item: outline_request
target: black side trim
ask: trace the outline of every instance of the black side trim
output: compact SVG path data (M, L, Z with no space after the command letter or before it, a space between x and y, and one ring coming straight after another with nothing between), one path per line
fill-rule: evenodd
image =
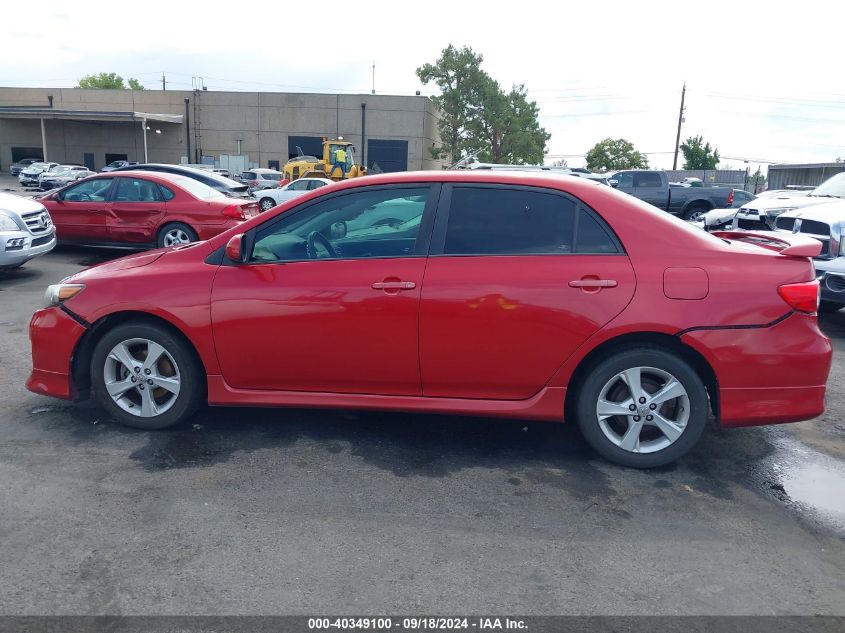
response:
M67 308L64 304L60 304L59 307L64 312L80 325L86 329L90 329L91 324L84 319Z
M676 333L675 336L680 337L690 332L704 330L734 330L757 329L762 329L774 326L782 322L792 315L795 311L790 311L769 323L765 324L726 326L698 326L685 329Z
M207 256L204 260L206 264L219 265L223 263L225 256L225 244L217 249Z

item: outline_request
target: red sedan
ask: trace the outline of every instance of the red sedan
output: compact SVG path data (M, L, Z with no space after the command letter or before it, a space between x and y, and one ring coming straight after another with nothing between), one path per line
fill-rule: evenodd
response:
M200 182L183 176L142 171L128 171L104 174L85 179L43 196L40 200L49 210L60 242L90 244L146 247L151 246L165 247L208 239L258 214L259 209L255 201L230 198Z
M526 173L425 172L373 176L342 183L295 199L201 244L140 254L93 267L49 288L45 308L35 314L30 325L34 368L26 386L34 392L73 400L92 393L113 417L132 426L152 430L184 422L201 404L385 409L577 422L589 443L606 458L631 467L653 467L679 458L697 442L711 414L725 427L798 421L822 414L832 346L817 325L818 286L810 258L821 246L810 238L705 233L628 195L583 179Z

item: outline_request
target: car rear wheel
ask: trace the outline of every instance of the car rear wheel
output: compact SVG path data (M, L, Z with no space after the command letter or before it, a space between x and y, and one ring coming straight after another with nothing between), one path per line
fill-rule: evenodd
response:
M183 223L169 223L160 229L157 238L157 244L159 248L176 246L198 241L198 237L195 231L189 226Z
M97 343L93 352L90 371L93 393L105 410L124 425L147 430L166 428L180 423L191 415L201 403L204 393L204 372L193 352L185 342L163 327L145 323L126 323L108 331Z
M277 205L276 201L269 197L264 197L260 199L259 204L262 212L268 211Z
M706 425L708 413L708 398L705 386L696 372L683 360L663 349L651 347L637 347L616 353L595 365L581 384L576 401L576 412L578 424L586 440L597 452L614 463L635 468L653 468L673 462L688 452L699 439Z

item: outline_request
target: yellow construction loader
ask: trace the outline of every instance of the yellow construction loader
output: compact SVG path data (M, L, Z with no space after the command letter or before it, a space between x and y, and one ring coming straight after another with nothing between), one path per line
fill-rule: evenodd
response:
M282 169L286 179L292 181L302 177L319 177L328 178L337 181L366 175L366 169L361 165L355 162L353 144L340 137L334 141L323 137L323 158L305 155L300 150L300 156L289 160ZM344 177L343 171L337 163L337 154L340 149L345 153L345 160L346 172Z

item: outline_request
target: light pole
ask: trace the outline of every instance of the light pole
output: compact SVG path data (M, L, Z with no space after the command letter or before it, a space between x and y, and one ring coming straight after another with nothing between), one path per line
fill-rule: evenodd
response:
M146 119L142 119L141 123L143 134L144 158L144 163L148 162L147 134Z

